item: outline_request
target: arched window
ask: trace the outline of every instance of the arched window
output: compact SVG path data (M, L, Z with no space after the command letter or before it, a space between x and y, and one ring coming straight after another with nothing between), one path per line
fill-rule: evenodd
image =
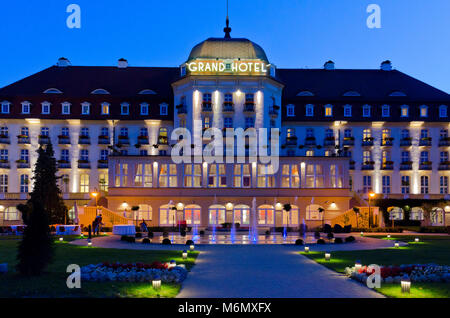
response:
M314 94L312 92L308 91L302 91L298 93L297 96L304 96L302 97L310 96L314 96Z
M184 208L184 221L185 219L187 225L200 225L201 223L201 207L198 205L189 205Z
M344 92L343 96L348 97L356 97L361 96L359 92L355 91L349 91L345 93Z
M389 215L389 219L392 220L403 220L404 218L404 211L402 208L398 207L392 207L388 208Z
M43 93L50 94L62 94L62 91L56 88L48 88L50 89L46 89Z
M274 218L275 211L273 206L269 205L263 205L259 207L258 208L258 224L262 226L267 226L274 225L274 221L275 217Z
M245 205L236 205L233 210L233 221L235 224L238 223L242 226L243 225L245 226L250 224L250 210L249 206Z
M291 209L292 210L288 211L283 210L283 225L292 226L297 226L299 223L299 210L298 206L294 205L291 205Z
M420 221L424 220L424 212L422 208L420 207L414 207L411 209L410 216L410 220L416 220Z
M306 220L312 220L316 221L323 220L324 208L319 205L315 204L311 204L306 207Z
M174 225L178 224L177 223L176 216L176 208L172 205L173 206L165 205L161 205L159 209L159 224L163 226Z
M91 92L91 94L100 94L107 95L111 94L106 90L101 88L97 89L96 89Z
M21 220L21 214L14 205L6 208L4 214L4 220L7 221L17 221Z
M152 95L156 94L156 92L150 89L145 89L141 90L138 94L143 95Z
M444 224L444 211L442 208L436 207L432 209L430 215L431 221L431 225L434 226L443 226Z
M219 205L211 205L208 210L208 216L209 224L212 225L220 225L226 223L226 210L225 206Z
M139 204L138 216L138 220L152 221L152 208L150 205L146 204Z

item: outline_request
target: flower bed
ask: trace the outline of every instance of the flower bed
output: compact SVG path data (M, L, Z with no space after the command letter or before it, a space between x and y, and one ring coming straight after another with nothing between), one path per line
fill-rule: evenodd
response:
M91 264L81 268L81 279L88 281L116 281L139 282L150 282L155 278L160 278L162 283L180 283L187 277L187 271L184 267L178 266L170 267L168 263L154 262L150 264L139 263L129 264L113 263L103 262L105 263Z
M441 282L450 283L450 266L444 266L433 264L415 264L411 265L389 266L380 266L381 278L382 283L400 283L402 278L409 278L413 282ZM368 271L367 266L363 266L358 270L353 267L345 267L345 274L351 278L364 283L366 282L367 276L371 275L374 271Z

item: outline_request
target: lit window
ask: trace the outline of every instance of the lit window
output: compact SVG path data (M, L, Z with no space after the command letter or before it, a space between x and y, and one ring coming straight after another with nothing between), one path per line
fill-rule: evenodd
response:
M390 115L390 106L388 105L383 105L382 108L382 117L389 117Z
M8 191L8 175L6 174L1 174L0 177L0 192L3 193L7 193Z
M306 187L309 188L323 188L324 186L324 178L323 169L322 165L316 164L307 164L306 167Z
M115 185L116 187L127 186L128 180L128 164L124 163L120 163L115 165L114 177L115 181Z
M271 188L275 187L275 183L274 170L272 165L270 165L258 164L257 175L257 184L258 188Z
M250 188L251 186L251 180L250 165L248 164L235 164L234 169L233 179L233 183L234 187L239 188Z
M22 114L29 114L30 112L31 104L28 102L22 102Z
M306 106L306 116L310 117L314 116L314 105L310 104L309 104L307 105Z
M352 115L352 106L350 105L345 105L344 108L344 117L351 117Z
M137 164L135 167L136 170L135 175L134 185L137 187L152 187L152 165L150 164Z
M226 169L224 164L210 164L208 167L208 187L227 187Z
M407 105L402 105L401 108L401 117L409 117L409 106Z
M149 111L149 105L146 103L142 103L140 106L140 111L141 115L148 115Z
M159 172L159 176L158 181L159 179L159 187L177 187L177 166L174 164L161 164Z
M83 193L88 193L89 191L89 174L81 174L80 177L80 192Z
M101 104L101 114L104 115L109 115L110 108L110 104L105 102Z
M420 117L428 117L428 107L426 105L422 105L420 108Z
M121 115L129 115L129 104L127 103L122 103L121 106Z
M50 103L46 102L44 102L40 105L42 105L42 114L50 114Z
M421 176L420 178L421 194L428 194L429 192L429 177L427 176Z
M184 187L188 188L197 187L201 187L202 185L202 165L200 164L186 164L184 167Z
M364 105L363 108L363 117L370 117L371 115L371 106L369 105Z
M325 108L325 116L327 117L331 117L333 114L333 106L331 105L326 105Z
M70 106L71 104L67 102L63 102L65 103L62 103L62 113L63 115L67 115L70 114Z
M90 103L86 102L84 102L81 104L82 108L82 115L89 115L90 113Z
M25 174L21 175L20 176L20 192L23 193L28 193L29 191L29 186L28 188L29 182L29 176Z
M286 164L282 166L282 172L281 187L284 188L299 188L300 186L300 178L299 169L297 164Z

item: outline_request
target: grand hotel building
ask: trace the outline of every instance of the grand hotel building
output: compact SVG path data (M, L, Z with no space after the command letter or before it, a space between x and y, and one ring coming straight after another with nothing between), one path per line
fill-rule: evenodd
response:
M60 58L57 64L0 89L0 208L1 224L20 223L20 216L14 207L26 199L32 187L32 168L36 161L36 150L40 144L53 143L58 163L62 190L68 206L92 203L89 193L95 189L102 192L100 203L114 213L134 218L130 208L139 206L138 218L147 220L152 225L168 225L183 221L203 227L233 221L244 226L251 223L251 206L257 207L257 224L263 227L289 225L296 226L303 222L312 226L333 220L356 205L365 205L369 190L386 197L433 199L449 199L450 160L449 115L450 95L394 69L389 61L382 62L380 69L337 69L331 60L319 69L281 69L270 63L263 49L247 39L230 37L227 28L225 38L209 38L192 48L186 62L179 67L130 67L125 59L120 59L117 66L109 67L72 66L68 59ZM173 164L170 153L175 140L170 139L172 130L177 127L192 129L193 120L201 120L203 127L232 128L280 128L280 169L272 175L270 166L259 163L221 164ZM291 203L291 212L282 211L285 203Z

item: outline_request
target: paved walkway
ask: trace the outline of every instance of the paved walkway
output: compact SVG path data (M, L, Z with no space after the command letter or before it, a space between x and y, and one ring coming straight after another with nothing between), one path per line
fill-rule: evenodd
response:
M383 296L342 275L330 270L299 254L301 247L293 245L199 245L195 248L201 252L193 269L189 274L178 297L183 298L196 298L200 297L211 298L315 298L353 298L357 297L368 298ZM385 248L394 246L393 241L357 237L357 243L335 245L311 246L312 251L356 250ZM169 246L122 243L117 236L95 238L93 242L94 246L107 248L132 249L146 249L151 250L162 249L183 250L185 246L175 245ZM71 242L77 245L86 245L85 240Z

